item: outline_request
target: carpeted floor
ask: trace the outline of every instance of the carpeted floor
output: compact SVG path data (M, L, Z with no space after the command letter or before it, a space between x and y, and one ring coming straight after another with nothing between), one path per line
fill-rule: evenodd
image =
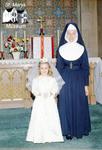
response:
M94 150L100 149L102 150L102 105L97 104L97 105L90 106L90 113L91 117L92 131L89 136L85 136L81 139L77 139L75 138L72 140L67 140L66 139L64 143L53 143L39 144L35 144L27 142L25 140L28 127L28 125L30 117L31 109L18 108L14 109L1 109L0 112L0 149L10 149L15 150L17 147L17 149L38 150L84 150Z

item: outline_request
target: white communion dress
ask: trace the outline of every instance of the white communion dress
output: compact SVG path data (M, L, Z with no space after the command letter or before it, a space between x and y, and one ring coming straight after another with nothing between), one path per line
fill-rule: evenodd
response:
M61 130L60 121L57 106L57 102L55 96L56 95L58 94L58 86L56 81L54 77L48 76L43 76L41 75L33 79L32 88L32 92L35 96L36 97L33 104L33 108L32 110L31 117L27 134L26 141L30 141L36 143L56 142L63 142L63 138Z

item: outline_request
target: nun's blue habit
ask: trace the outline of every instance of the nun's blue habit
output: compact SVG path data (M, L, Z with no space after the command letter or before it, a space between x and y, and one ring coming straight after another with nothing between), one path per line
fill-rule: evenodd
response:
M58 107L61 123L62 130L63 136L67 136L70 135L71 137L75 137L80 138L84 135L88 135L91 130L90 120L88 104L88 98L85 93L85 85L86 87L89 83L89 66L87 52L85 46L78 28L76 24L74 23L70 23L68 24L67 24L62 34L61 38L57 52L57 58L56 67L61 75L65 82L65 83L62 88L59 95ZM70 26L77 31L76 34L76 39L72 42L69 41L67 37L67 32L70 27Z

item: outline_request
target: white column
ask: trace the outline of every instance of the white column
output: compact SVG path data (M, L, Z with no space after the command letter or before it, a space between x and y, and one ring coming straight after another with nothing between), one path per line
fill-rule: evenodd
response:
M0 51L3 51L3 32L1 30L1 47Z
M59 42L60 34L60 30L57 30L57 40L59 46Z

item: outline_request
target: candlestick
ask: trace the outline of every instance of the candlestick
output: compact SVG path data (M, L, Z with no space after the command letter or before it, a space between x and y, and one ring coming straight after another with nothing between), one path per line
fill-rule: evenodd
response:
M3 34L1 30L1 51L3 51Z
M26 50L26 31L24 31L24 42L25 52Z
M57 30L57 40L59 46L59 42L60 30Z
M15 37L17 40L17 31L15 31Z

